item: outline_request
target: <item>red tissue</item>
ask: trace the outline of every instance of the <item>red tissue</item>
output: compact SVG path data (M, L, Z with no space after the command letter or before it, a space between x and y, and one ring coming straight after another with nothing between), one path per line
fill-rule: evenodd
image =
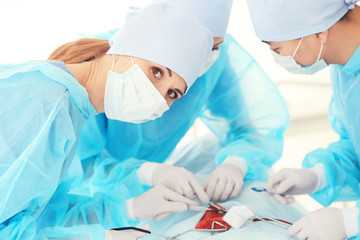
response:
M216 204L215 205L223 209L224 211L225 212L220 211L214 207L210 206L209 208L212 209L205 212L205 213L199 222L194 229L223 229L224 227L220 225L215 223L214 226L213 225L212 226L213 222L218 222L226 226L228 231L230 229L230 225L226 223L223 219L223 218L226 213L224 208Z

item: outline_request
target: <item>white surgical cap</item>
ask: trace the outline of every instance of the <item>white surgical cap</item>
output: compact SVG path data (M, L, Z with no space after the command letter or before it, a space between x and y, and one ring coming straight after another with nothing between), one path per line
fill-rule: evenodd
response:
M214 37L225 37L226 35L230 14L233 0L168 0L179 6L192 12L197 15L200 20L212 33Z
M257 35L262 41L274 41L272 42L292 40L318 33L328 30L331 27L337 22L351 9L353 9L358 0L247 0L253 24Z
M210 32L198 19L195 15L183 9L165 4L152 4L140 9L127 14L124 25L121 28L109 41L110 49L106 54L111 54L132 56L144 59L159 64L172 70L182 77L186 81L188 88L194 83L206 61L213 45L213 40Z

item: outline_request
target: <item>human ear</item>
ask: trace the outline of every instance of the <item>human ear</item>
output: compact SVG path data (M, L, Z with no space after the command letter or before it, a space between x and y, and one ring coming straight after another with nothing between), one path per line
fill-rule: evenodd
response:
M325 45L327 41L328 37L328 30L325 31L320 33L315 34L316 38L320 41L320 44Z

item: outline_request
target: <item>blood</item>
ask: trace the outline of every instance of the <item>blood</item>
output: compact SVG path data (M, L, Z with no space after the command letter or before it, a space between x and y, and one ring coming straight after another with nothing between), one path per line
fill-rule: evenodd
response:
M216 205L224 210L225 211L220 211L217 209L211 206L210 207L209 206L210 210L206 211L202 218L201 218L199 222L196 226L195 229L224 229L224 227L215 223L213 226L213 222L217 222L222 224L226 226L228 231L230 229L230 225L226 223L223 219L223 218L226 213L224 208L216 204Z

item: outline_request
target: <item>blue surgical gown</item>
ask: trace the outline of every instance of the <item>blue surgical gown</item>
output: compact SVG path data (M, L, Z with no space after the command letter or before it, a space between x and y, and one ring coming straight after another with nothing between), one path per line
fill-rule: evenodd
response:
M132 158L161 163L165 161L179 142L191 127L197 118L201 119L220 140L222 147L216 155L215 160L218 166L229 156L239 156L247 162L248 168L246 179L267 180L267 169L281 157L283 142L283 135L288 125L289 119L286 105L277 88L250 54L243 49L231 36L227 35L224 42L221 46L220 57L207 73L198 78L187 94L182 98L174 102L170 109L161 118L141 124L128 123L107 119L104 114L100 114L88 120L85 124L80 136L80 141L77 156L83 160L99 155L103 149L120 161ZM108 38L116 31L112 31L99 37Z
M76 80L71 74L62 68L46 62L35 61L21 64L0 65L0 190L0 239L104 239L104 228L99 224L89 225L80 224L76 225L56 225L51 223L57 221L57 214L55 210L47 205L55 201L61 202L69 192L72 184L76 179L83 179L80 161L73 161L81 128L86 120L97 113L89 101L87 92ZM66 208L71 209L71 204Z
M100 224L105 229L110 229L118 227L131 226L137 225L138 221L132 221L127 218L126 200L137 196L146 191L136 177L137 168L144 162L135 160L131 161L120 162L110 156L105 151L95 159L88 159L87 163L81 162L76 156L69 171L71 177L64 180L59 188L47 205L39 219L41 223L42 227L55 226L67 226ZM84 167L88 170L82 174L75 173Z
M331 65L331 75L333 94L329 109L329 120L333 129L339 134L339 140L331 144L325 149L318 149L308 154L303 161L303 168L309 168L319 163L323 164L326 177L326 187L310 196L326 207L335 201L350 201L359 200L360 196L360 115L360 46L350 59L345 66L335 65ZM357 207L360 207L358 202Z

